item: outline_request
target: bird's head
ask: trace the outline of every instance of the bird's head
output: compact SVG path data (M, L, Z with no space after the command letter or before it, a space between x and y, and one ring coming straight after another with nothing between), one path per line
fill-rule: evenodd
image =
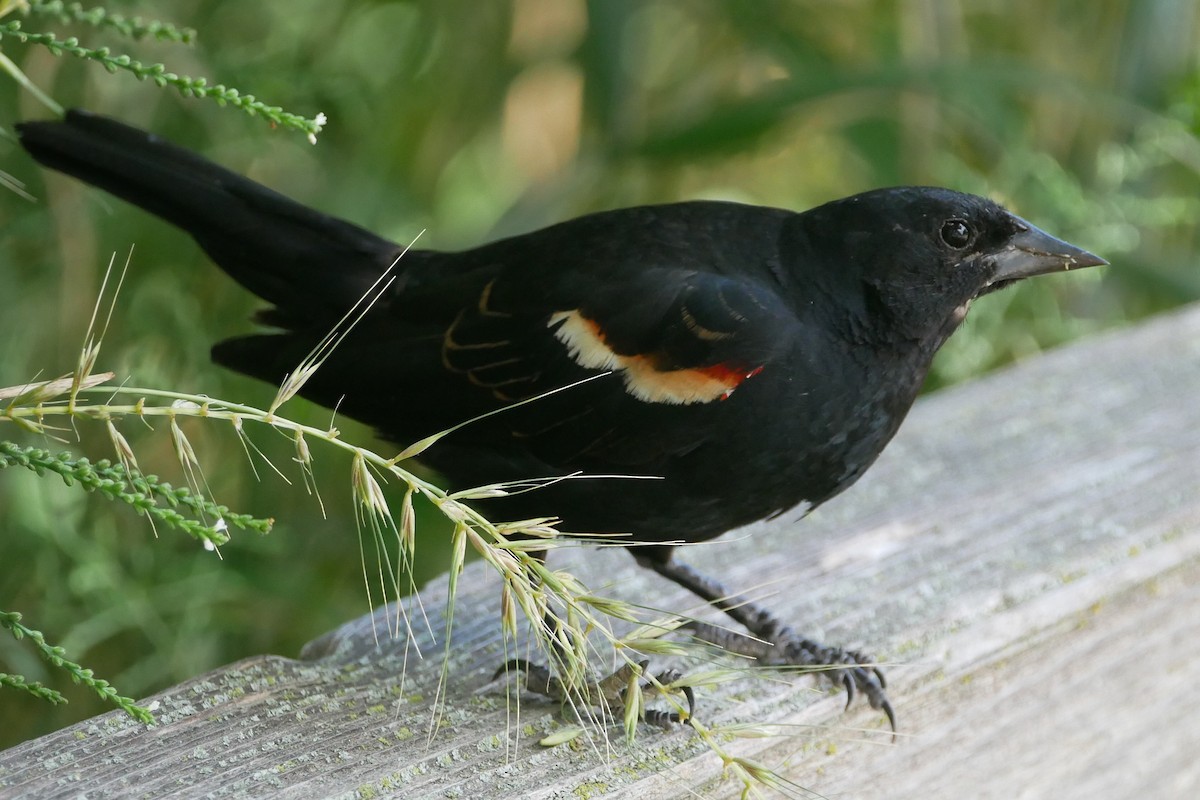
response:
M819 272L831 282L823 289L847 305L859 335L939 346L963 319L971 300L1027 277L1108 263L1103 259L1048 234L988 199L939 188L902 187L872 191L829 203L801 216L806 241L822 243L813 251L832 255L834 262L820 265Z

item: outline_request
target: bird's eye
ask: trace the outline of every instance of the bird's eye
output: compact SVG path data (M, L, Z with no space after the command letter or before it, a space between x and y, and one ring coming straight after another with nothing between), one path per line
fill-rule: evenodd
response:
M942 241L951 248L958 249L964 248L970 243L972 236L972 230L968 223L960 219L950 219L943 224L940 233Z

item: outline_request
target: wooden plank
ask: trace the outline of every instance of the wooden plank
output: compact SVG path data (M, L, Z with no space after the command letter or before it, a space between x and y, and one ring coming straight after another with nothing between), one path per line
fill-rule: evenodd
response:
M706 724L753 721L779 725L779 736L730 742L729 751L774 766L798 784L826 796L1182 798L1200 796L1200 695L1192 685L1200 642L1195 634L1200 588L1200 306L1067 348L923 400L878 464L856 488L802 522L778 519L688 551L689 560L762 598L808 633L831 643L869 646L886 661L903 736L892 746L877 713L858 706L842 715L843 696L817 691L813 680L766 673L701 693L698 713ZM263 656L243 661L155 695L159 724L147 729L111 713L0 753L0 797L191 796L628 797L736 796L739 786L721 779L721 762L686 730L663 734L646 728L635 745L588 746L540 748L535 741L562 721L556 706L526 697L518 711L488 678L504 657L496 614L499 583L481 564L468 567L459 601L443 725L428 735L442 651L429 632L376 646L370 619L356 620L308 647L309 661ZM680 611L696 610L695 600L639 569L621 551L580 548L558 562L612 594ZM423 592L425 611L440 636L445 591L439 583Z

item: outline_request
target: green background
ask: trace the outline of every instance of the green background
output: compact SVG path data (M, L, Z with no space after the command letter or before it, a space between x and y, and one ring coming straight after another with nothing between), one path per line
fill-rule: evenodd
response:
M308 117L323 111L331 121L316 145L245 115L5 39L1 50L62 104L88 108L160 133L298 199L406 243L419 234L424 247L459 248L602 208L694 198L720 198L800 209L869 188L893 184L937 184L992 196L1043 228L1110 259L1111 268L1039 279L981 301L936 362L931 387L951 383L1086 333L1113 327L1200 296L1194 256L1200 163L1197 3L1184 0L814 2L689 0L429 0L425 2L174 0L153 3L113 2L112 11L138 13L198 29L196 47L124 41L112 34L30 16L27 30L51 30L239 89ZM151 528L128 510L14 469L0 475L0 608L23 611L29 624L126 693L139 696L240 657L266 652L295 655L304 642L367 609L346 459L314 446L325 513L303 489L287 443L268 433L256 440L293 479L291 487L260 467L257 482L227 425L186 423L218 502L279 521L270 537L238 533L219 559L179 533ZM25 182L36 203L0 190L0 387L71 371L108 261L137 246L99 364L130 382L264 405L273 389L220 371L207 361L211 343L247 330L256 301L208 263L188 238L128 206L39 169L14 145L0 138L0 169ZM27 645L0 637L0 669L62 688L73 702L56 710L13 692L0 692L0 748L104 710L45 666ZM168 434L123 425L146 470L180 483ZM111 452L100 426L64 432L65 444L36 439L0 422L0 437L104 458ZM10 81L0 80L0 127L49 113ZM431 522L420 533L417 583L437 577L445 565L444 532ZM298 403L292 414L325 427L329 412ZM370 432L340 419L345 436L369 442Z

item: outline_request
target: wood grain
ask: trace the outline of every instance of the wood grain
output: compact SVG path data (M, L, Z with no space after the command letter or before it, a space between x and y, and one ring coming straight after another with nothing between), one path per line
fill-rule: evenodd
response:
M799 786L825 797L1020 798L1188 798L1200 796L1200 693L1195 689L1200 635L1200 306L1053 352L921 401L888 451L858 486L802 522L783 520L757 525L686 552L689 561L762 599L805 632L831 643L868 647L886 661L902 735L892 746L878 714L858 705L842 715L844 695L826 693L812 680L768 672L701 693L698 714L706 724L752 721L779 726L777 736L729 742L729 751L774 767ZM390 640L381 618L356 620L310 645L303 660L260 655L156 694L158 724L147 728L111 713L0 753L0 795L4 797L243 796L297 797L627 797L736 796L741 787L721 777L721 762L685 729L664 734L646 728L635 744L586 742L546 750L536 740L564 722L556 706L525 696L519 710L489 676L504 657L496 611L500 583L482 564L468 566L457 608L444 709L435 733L429 728L443 656L444 588L439 581L421 594L432 629ZM695 600L634 565L624 552L581 547L556 560L600 591L678 611L697 611Z

